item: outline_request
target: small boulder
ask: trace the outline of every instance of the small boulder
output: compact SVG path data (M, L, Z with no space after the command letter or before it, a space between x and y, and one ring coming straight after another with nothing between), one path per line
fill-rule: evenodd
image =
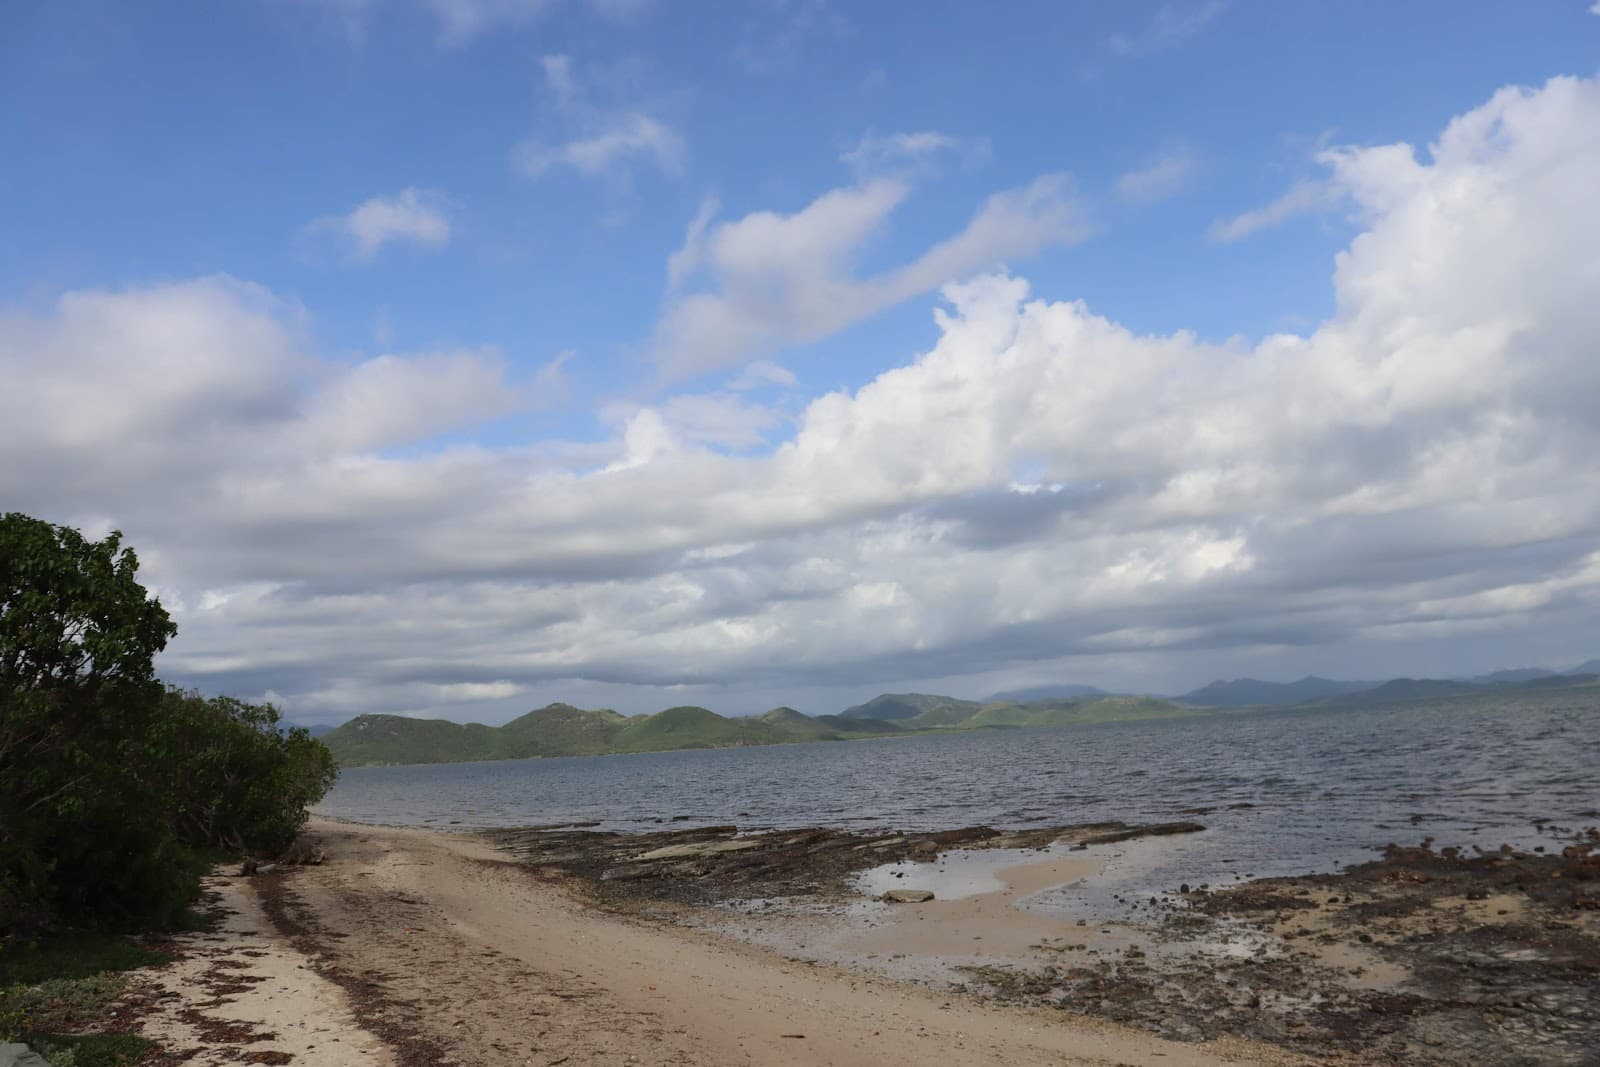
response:
M933 900L936 896L932 891L924 889L893 889L884 893L881 899L888 903L920 903Z
M719 854L743 851L760 847L761 841L742 837L737 839L708 842L700 842L666 846L645 852L633 858L638 861L703 858Z
M49 1062L43 1056L21 1043L0 1043L0 1067L50 1067Z

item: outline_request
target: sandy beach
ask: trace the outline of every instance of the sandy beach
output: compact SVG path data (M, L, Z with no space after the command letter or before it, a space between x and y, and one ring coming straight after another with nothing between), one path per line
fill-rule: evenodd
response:
M1242 882L1166 903L1138 901L1138 919L1090 921L1038 905L1041 896L1091 892L1111 856L1159 848L1193 824L1088 824L1003 833L984 828L877 836L822 829L741 833L722 825L626 835L573 827L464 833L315 820L305 839L311 863L218 872L207 885L215 927L176 939L178 960L127 1001L130 1016L168 1051L152 1063L365 1065L748 1064L1408 1064L1591 1064L1600 922L1590 897L1598 835L1556 854L1403 849L1339 874ZM940 896L913 905L884 902L883 889L935 886Z
M250 1047L282 1050L253 1062L494 1065L621 1063L660 1064L1085 1064L1152 1065L1291 1064L1303 1061L1268 1046L1229 1040L1187 1045L1101 1022L945 993L845 968L804 962L708 931L659 924L601 911L472 835L362 826L317 820L310 830L327 857L324 863L229 879L220 904L236 914L203 944L256 967L248 994L226 1008L236 1023L285 1034L286 1015L311 1029ZM304 1024L307 997L322 1013ZM204 995L203 986L190 984L185 996Z

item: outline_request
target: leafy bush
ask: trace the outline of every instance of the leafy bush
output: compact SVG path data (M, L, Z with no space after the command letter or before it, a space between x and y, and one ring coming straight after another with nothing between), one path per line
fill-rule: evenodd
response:
M253 705L228 696L206 699L198 694L169 689L163 702L162 724L166 741L186 769L185 787L173 798L174 826L187 845L280 852L294 840L305 822L308 807L324 796L338 772L330 751L301 728L282 731L277 710L271 704Z

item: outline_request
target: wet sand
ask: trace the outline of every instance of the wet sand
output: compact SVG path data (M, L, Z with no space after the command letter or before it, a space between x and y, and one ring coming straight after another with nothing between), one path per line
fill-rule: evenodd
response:
M1565 849L1464 854L1460 850L1392 847L1382 859L1334 874L1247 881L1221 888L1185 886L1176 894L1127 901L1100 877L1101 863L1163 847L1163 836L1202 827L1067 827L1008 834L977 828L937 834L863 835L823 829L738 835L731 826L630 836L563 829L495 833L491 838L546 877L562 879L606 909L737 937L801 962L919 982L939 991L1054 1009L1063 1017L1111 1020L1194 1043L1242 1036L1316 1058L1320 1062L1593 1066L1600 1037L1600 831L1563 830ZM936 899L916 904L884 904L873 897L896 886L936 890Z

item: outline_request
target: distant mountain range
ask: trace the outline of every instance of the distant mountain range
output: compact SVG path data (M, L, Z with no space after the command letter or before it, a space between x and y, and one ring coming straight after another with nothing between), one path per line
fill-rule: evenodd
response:
M1386 681L1339 681L1311 675L1287 684L1248 678L1214 682L1171 699L1194 707L1237 708L1296 705L1316 702L1371 703L1425 699L1481 692L1495 687L1539 685L1560 687L1591 675L1600 675L1600 659L1591 660L1566 672L1537 668L1504 669L1472 678L1440 679L1399 678Z
M1109 695L1109 691L1090 685L1073 684L1043 685L997 693L989 697L989 702L1025 702L1042 700Z
M607 709L589 710L558 702L530 712L499 727L377 714L361 715L321 736L345 766L429 763L629 753L903 736L921 732L1084 725L1102 722L1183 718L1228 710L1273 707L1376 706L1508 692L1540 692L1570 688L1600 688L1600 660L1592 660L1567 673L1532 668L1498 671L1472 679L1393 679L1383 682L1338 681L1314 676L1283 684L1248 678L1214 682L1176 698L1109 694L1090 686L1064 684L1011 691L983 701L920 693L883 694L836 715L810 716L783 706L754 717L724 717L702 707L678 706L655 714L626 716Z
M1295 682L1283 683L1268 682L1246 677L1229 681L1219 680L1174 698L1178 702L1197 706L1232 708L1256 706L1290 705L1342 696L1372 688L1380 683L1356 681L1339 681L1313 676L1308 676Z
M322 737L343 765L409 764L648 752L678 749L752 746L804 741L841 740L905 732L893 725L882 721L857 721L839 716L810 717L790 708L777 708L757 717L727 718L700 707L674 707L656 714L627 717L610 710L589 710L559 703L534 710L499 727L387 715L361 715Z
M784 706L753 717L723 717L701 707L675 707L655 714L626 717L609 710L586 710L562 703L536 709L500 727L388 715L362 715L322 736L344 766L478 761L553 756L595 755L703 748L736 747L905 735L929 730L1072 725L1123 719L1179 717L1195 713L1170 702L1146 697L1112 696L1021 703L968 701L920 694L887 694L839 715L809 716Z
M981 702L928 694L886 694L846 710L843 715L851 720L883 720L908 731L947 728L972 729L991 727L1058 726L1137 719L1181 717L1191 712L1172 702L1148 696L1107 695L1028 701L999 701Z

